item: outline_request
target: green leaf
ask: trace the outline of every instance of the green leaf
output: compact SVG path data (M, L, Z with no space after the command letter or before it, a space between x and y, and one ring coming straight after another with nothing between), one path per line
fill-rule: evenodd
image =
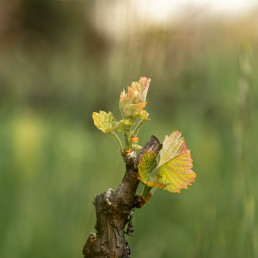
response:
M118 131L119 132L123 132L128 135L130 134L130 129L133 124L134 124L135 120L136 119L122 119L124 120L120 120L116 125L114 128L114 130Z
M100 113L94 112L92 115L94 122L95 126L100 130L105 133L111 133L112 130L116 124L117 123L115 118L111 112L107 113L103 111L98 112Z
M145 110L140 111L137 115L138 117L145 121L148 120L149 113Z
M152 177L152 172L156 165L156 160L157 154L153 154L152 151L149 151L144 154L141 159L138 166L138 171L139 175L138 179L143 183L149 187L157 187L161 188L166 186L164 185L154 181Z
M161 189L166 190L172 193L180 193L182 189L188 189L188 185L195 181L196 175L191 169L193 167L192 162L190 151L187 147L185 143L184 138L181 138L181 133L178 131L174 131L170 136L166 136L164 141L162 150L160 152L160 157L159 162L154 172L157 176L158 183L167 185Z

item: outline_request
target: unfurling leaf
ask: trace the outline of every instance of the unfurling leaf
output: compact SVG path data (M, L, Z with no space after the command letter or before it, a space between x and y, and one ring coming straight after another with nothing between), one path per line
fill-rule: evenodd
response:
M119 121L114 128L114 130L118 131L119 132L123 132L128 135L130 134L130 130L132 125L134 124L135 120L136 119L123 119Z
M124 89L120 96L120 100L119 107L120 105L120 110L124 117L139 117L147 120L148 114L145 110L146 113L142 113L143 110L147 103L148 102L145 102L150 82L150 79L145 77L141 77L139 81L140 82L132 82L131 86L128 86L128 93L125 93Z
M190 184L195 181L196 175L191 169L193 167L192 162L190 151L187 147L183 138L181 138L181 133L178 131L174 131L170 136L166 136L164 141L162 150L160 152L160 157L159 162L155 170L155 174L157 174L158 183L167 185L161 189L166 190L172 193L180 193L182 189L187 189Z
M95 126L100 130L105 133L111 133L112 130L116 124L116 120L112 113L111 112L107 113L103 111L98 112L100 113L94 112L92 115L94 122Z
M138 166L138 171L139 175L138 179L143 182L143 183L149 187L157 187L162 188L166 186L164 184L157 182L155 174L153 178L153 169L155 168L156 164L156 158L157 154L153 154L152 151L149 151L144 154L141 159Z
M140 111L137 115L138 117L145 121L148 120L149 113L145 110Z
M132 82L131 87L137 91L139 92L138 99L142 102L144 102L146 99L149 86L151 80L150 78L142 77L139 80L139 82Z

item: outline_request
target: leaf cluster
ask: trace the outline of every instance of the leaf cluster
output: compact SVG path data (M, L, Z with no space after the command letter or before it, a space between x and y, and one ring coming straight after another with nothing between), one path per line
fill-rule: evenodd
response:
M183 138L181 137L182 133L178 131L173 131L170 136L165 136L162 149L158 155L149 151L144 154L138 164L138 178L145 186L143 192L140 196L143 201L142 205L148 201L156 189L166 190L172 193L180 193L182 189L188 189L188 185L191 185L195 181L196 175L192 170L193 165L190 151L187 147ZM138 145L138 133L144 122L148 120L149 113L144 109L147 103L146 100L150 79L145 77L141 77L138 82L132 82L131 86L128 86L128 92L122 91L120 96L119 107L123 118L118 121L111 112L107 113L104 111L94 112L92 116L96 127L104 133L113 135L119 145L122 155L125 156L134 151L143 148ZM119 132L124 134L124 145L117 133ZM136 126L134 126L138 119L140 120Z
M146 100L148 90L150 82L150 79L145 77L141 77L138 82L132 82L131 86L128 86L128 92L122 91L120 97L119 106L121 113L123 117L121 120L117 121L113 114L111 112L107 113L105 111L95 112L92 115L94 122L95 126L104 133L110 134L114 136L119 145L121 153L125 155L142 147L138 145L138 138L137 136L140 129L144 122L148 120L149 113L144 109L147 103ZM120 138L115 132L122 132L124 135L124 145ZM140 119L137 125L133 128L134 124Z

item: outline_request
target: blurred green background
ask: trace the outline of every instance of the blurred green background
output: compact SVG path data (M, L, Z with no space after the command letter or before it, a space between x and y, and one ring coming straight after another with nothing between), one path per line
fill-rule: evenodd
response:
M258 11L237 17L205 16L205 10L187 9L177 22L166 20L161 23L152 22L143 9L138 10L138 16L126 0L122 6L116 1L90 1L2 0L0 4L0 195L1 202L0 223L0 257L8 258L51 257L82 257L82 249L90 232L95 230L95 211L92 202L96 194L117 187L123 176L125 168L113 137L103 134L94 127L91 116L92 112L101 110L112 111L119 119L118 101L121 90L141 76L146 76L152 79L149 91L147 108L151 120L145 124L140 133L140 144L144 144L152 133L162 141L165 135L176 129L182 131L194 160L194 170L197 174L197 181L187 190L178 195L156 190L151 201L142 209L136 210L134 218L135 233L128 240L132 250L132 257L140 258L201 257L258 257L258 223L256 218L258 190L257 162L258 122L258 56L257 52L258 40Z

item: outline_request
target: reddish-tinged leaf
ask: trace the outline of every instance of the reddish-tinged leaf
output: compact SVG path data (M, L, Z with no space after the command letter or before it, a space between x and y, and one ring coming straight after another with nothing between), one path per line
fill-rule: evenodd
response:
M143 110L146 105L147 102L145 102L150 82L150 79L149 79L145 77L141 77L139 81L140 82L132 82L131 86L128 87L128 93L126 93L123 89L123 91L120 96L120 102L119 104L121 112L125 117L139 117L143 119L144 117L144 119L148 117L147 112L146 113L142 113Z
M195 181L196 175L191 169L193 167L192 163L192 159L190 154L190 150L187 147L183 138L181 138L181 133L175 130L170 136L166 136L164 141L162 150L160 152L160 157L159 162L155 170L155 174L157 175L158 183L167 185L161 189L166 190L172 193L180 193L182 189L187 189L190 184Z

